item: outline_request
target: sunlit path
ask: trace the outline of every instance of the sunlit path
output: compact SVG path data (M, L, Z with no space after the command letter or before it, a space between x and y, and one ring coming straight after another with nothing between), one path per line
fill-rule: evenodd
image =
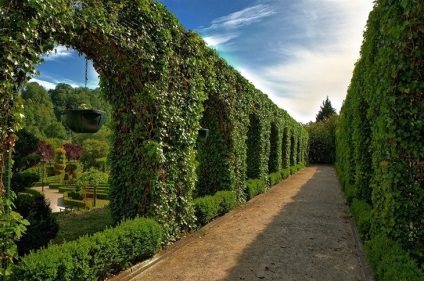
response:
M361 253L356 245L346 205L333 166L310 166L247 203L242 207L229 213L223 217L205 227L194 235L178 242L167 251L161 252L149 266L137 266L133 274L123 273L114 280L366 280L360 259Z

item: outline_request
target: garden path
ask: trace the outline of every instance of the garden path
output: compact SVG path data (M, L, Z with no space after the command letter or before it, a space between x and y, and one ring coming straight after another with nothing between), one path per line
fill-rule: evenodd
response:
M349 214L334 167L321 166L309 166L238 208L219 218L192 234L183 238L158 254L150 260L137 265L110 280L159 280L163 281L212 280L322 280L330 281L373 280L363 257L362 246L357 238L356 231Z
M50 203L50 207L52 210L52 212L60 212L60 207L64 207L65 206L63 198L63 193L60 193L58 189L51 189L47 186L44 186L44 194L46 198ZM32 187L32 189L35 189L41 191L43 187L39 186L35 186L37 187Z

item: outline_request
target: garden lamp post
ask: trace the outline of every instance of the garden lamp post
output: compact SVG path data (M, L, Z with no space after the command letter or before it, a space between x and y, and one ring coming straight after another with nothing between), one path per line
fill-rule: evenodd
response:
M42 152L42 161L41 159L42 165L42 192L44 192L44 184L45 168L45 152Z

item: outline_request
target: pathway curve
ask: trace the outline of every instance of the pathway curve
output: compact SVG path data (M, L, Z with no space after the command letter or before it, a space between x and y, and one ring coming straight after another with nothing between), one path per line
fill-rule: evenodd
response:
M60 207L64 207L65 206L63 198L63 193L60 193L58 189L51 189L47 186L43 186L45 187L43 188L40 186L35 186L37 187L32 187L32 189L36 189L40 191L44 189L44 194L46 198L50 203L50 207L52 210L52 212L60 212Z
M334 168L330 166L309 166L266 192L204 227L191 236L184 238L161 252L152 259L116 276L111 280L182 280L230 280L323 280L330 281L371 280L365 265L362 261L363 257L360 244L356 241L349 214Z

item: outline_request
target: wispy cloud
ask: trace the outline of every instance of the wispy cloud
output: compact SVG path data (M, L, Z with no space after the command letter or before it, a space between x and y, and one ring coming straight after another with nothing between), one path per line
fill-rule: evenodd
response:
M275 14L275 12L270 5L259 4L257 5L248 7L244 9L216 19L212 21L211 26L204 30L205 31L209 30L224 29L234 29L243 26L251 24L271 15Z
M273 9L272 5L264 4L259 4L247 7L239 11L214 19L211 23L209 27L199 29L209 47L212 47L218 50L225 50L228 45L232 41L241 35L239 30L248 26L259 22L266 18L270 17L276 13Z
M232 33L230 34L224 34L207 36L203 37L204 41L208 44L209 47L217 47L222 45L228 42L239 35Z

